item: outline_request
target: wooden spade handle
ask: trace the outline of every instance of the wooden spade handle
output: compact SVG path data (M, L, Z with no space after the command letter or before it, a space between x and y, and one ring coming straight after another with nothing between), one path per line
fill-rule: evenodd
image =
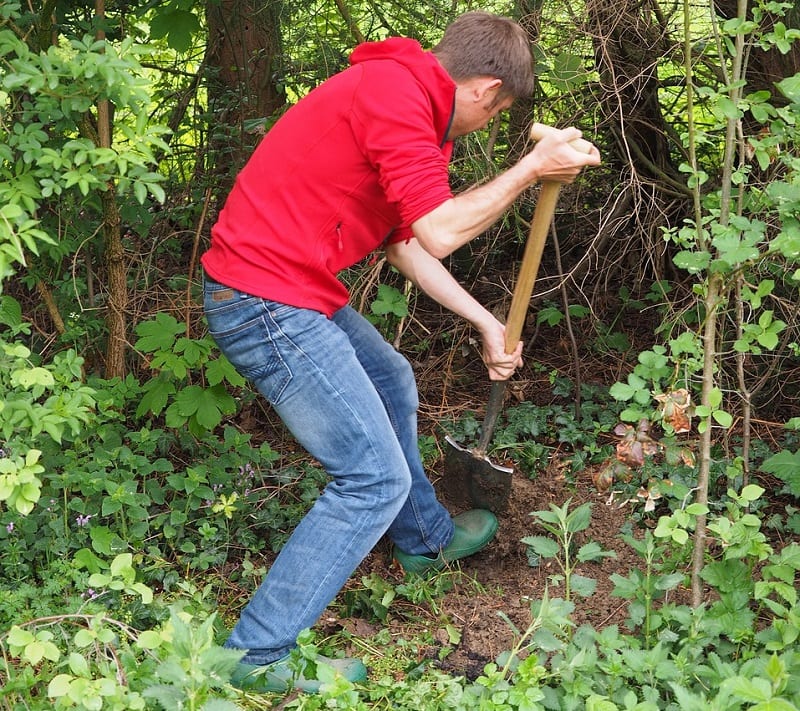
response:
M505 353L512 353L519 341L538 272L548 232L553 218L561 187L560 182L544 181L542 185L531 224L529 236L525 248L506 323L505 340ZM550 131L557 130L542 124L537 123L532 126L530 135L533 140L540 140ZM569 144L576 150L588 154L593 147L591 143L583 139L576 139Z

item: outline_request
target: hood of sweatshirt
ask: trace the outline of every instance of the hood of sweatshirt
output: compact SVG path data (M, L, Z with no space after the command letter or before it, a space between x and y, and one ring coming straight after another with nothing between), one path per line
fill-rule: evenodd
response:
M363 43L357 46L351 54L349 60L352 66L371 61L391 60L400 64L410 71L429 95L434 109L435 129L443 144L452 121L455 101L455 83L433 53L428 50L423 50L418 41L407 38L393 37L380 41Z

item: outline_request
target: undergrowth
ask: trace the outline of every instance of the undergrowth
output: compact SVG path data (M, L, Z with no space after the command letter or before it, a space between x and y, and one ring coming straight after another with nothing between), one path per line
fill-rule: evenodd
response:
M614 575L614 595L626 601L628 615L623 627L575 626L575 600L553 597L546 591L531 603L530 625L520 630L501 612L514 634L514 644L472 680L443 673L434 660L421 660L419 644L392 636L385 628L355 645L372 670L370 681L357 685L332 677L315 696L241 694L227 683L240 654L219 646L226 632L218 617L214 593L184 581L167 594L147 585L129 553L115 557L107 570L73 582L95 585L95 595L72 600L73 612L63 612L63 600L50 599L51 613L14 623L0 638L2 686L0 700L3 708L152 709L253 709L280 702L283 709L491 709L730 709L796 709L800 700L800 654L795 650L800 628L795 581L800 567L800 546L793 544L773 551L747 507L764 493L753 484L738 493L731 490L725 512L711 518L710 528L721 551L702 573L711 593L707 603L694 609L675 601L673 593L685 583L683 541L700 511L690 507L662 517L654 532L624 537L640 557L641 565L627 576ZM365 580L365 594L378 596L388 609L402 597L419 604L422 589L434 597L445 593L457 570L426 577L410 576L392 588L386 581ZM569 535L584 529L590 515L586 505L570 510L569 505L535 513L544 523L567 578L576 575L567 562ZM311 629L302 635L296 655L337 655L349 640L341 634L326 638ZM362 611L372 619L384 619L384 609ZM7 613L14 596L7 590L1 604ZM63 577L65 568L51 565L50 574ZM138 606L149 610L146 617L129 614ZM575 576L574 589L592 595ZM530 541L541 552L544 542ZM589 543L576 552L579 560ZM117 601L110 607L106 595Z
M493 460L513 462L515 469L532 478L546 470L554 459L571 479L575 473L600 463L613 452L613 429L618 422L621 408L609 395L607 388L585 384L580 387L580 396L576 407L573 383L568 378L552 376L550 380L551 385L550 402L544 406L527 401L507 407L499 416L487 455ZM468 412L446 427L449 436L461 445L474 446L480 435L482 422L475 413Z
M654 498L648 525L630 528L624 538L641 559L641 567L612 580L629 613L624 626L598 629L574 623L576 604L590 604L594 581L577 574L577 564L610 555L590 541L575 548L573 537L587 528L591 511L566 503L533 514L543 533L525 540L532 565L545 557L557 562L559 598L547 590L531 602L530 626L520 630L501 612L516 641L475 679L444 673L438 664L460 644L460 628L443 614L439 601L466 577L457 570L390 581L372 573L346 588L336 601L341 617L363 617L379 626L373 637L308 630L300 640L299 655L358 653L373 671L368 682L356 685L332 677L317 696L264 697L237 691L228 682L239 655L221 647L236 610L263 576L263 549L277 550L326 483L325 473L301 457L287 459L224 421L213 431L203 428L203 412L182 409L171 427L164 407L142 398L157 391L152 382L88 380L70 401L60 373L80 366L75 354L46 366L31 361L29 353L6 347L3 382L14 381L16 400L5 400L22 415L4 422L0 490L7 504L0 515L0 709L252 709L275 703L293 709L643 709L795 709L800 703L800 655L795 649L800 630L796 585L800 548L794 543L774 551L756 512L764 502L762 488L744 484L734 463L722 475L730 486L703 510L683 496ZM638 487L644 479L680 480L674 456L690 471L687 452L648 428L619 428L604 393L586 390L578 416L565 403L543 408L524 403L508 411L497 445L519 453L531 441L572 457L583 456L600 470L602 461L624 465ZM698 516L708 516L708 558L703 576L709 591L705 605L693 608L678 603L673 593L687 583L686 544ZM405 638L379 627L389 617L433 616L448 638L432 646L422 632ZM784 495L797 495L794 456L787 450L764 460L764 470L785 481ZM191 386L174 358L157 361L176 391ZM796 524L789 506L784 516L772 513L768 531L789 530ZM208 372L226 370L207 361L208 351L184 348ZM30 421L40 424L35 458L26 438ZM420 443L430 465L437 451L428 437ZM206 401L213 421L222 414L213 395ZM468 417L459 424L466 436L473 424ZM151 347L168 348L160 337Z

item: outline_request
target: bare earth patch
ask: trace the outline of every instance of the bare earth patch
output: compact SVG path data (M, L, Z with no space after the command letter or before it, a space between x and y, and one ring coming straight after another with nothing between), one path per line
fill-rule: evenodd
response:
M484 666L515 645L515 632L499 613L503 613L523 632L531 622L531 600L541 599L547 585L551 597L563 596L563 589L548 578L561 572L552 560L533 567L528 563L527 546L520 541L527 536L544 534L530 513L571 500L570 510L586 501L592 502L591 526L581 536L579 543L595 541L605 550L614 551L616 556L597 563L585 563L574 572L597 581L597 590L590 598L572 597L576 605L574 620L577 624L587 623L598 628L611 624L622 624L626 614L625 601L610 594L614 586L609 577L613 573L626 574L641 563L632 549L620 539L620 533L630 514L630 508L607 503L608 496L598 494L587 471L576 482L567 482L559 475L543 475L534 481L515 471L512 482L512 494L507 511L499 517L500 527L496 538L486 550L461 562L461 570L466 574L460 583L438 600L438 615L422 609L416 612L436 641L422 654L445 671L473 679L482 673ZM403 575L392 562L388 545L380 544L363 563L352 580L374 573L396 584L402 581ZM329 624L343 626L357 636L365 636L375 632L381 625L362 620L329 618ZM449 646L448 633L444 628L436 629L444 621L455 626L461 634L460 642L440 661L436 661L442 648ZM386 625L399 636L408 638L413 632L407 620L393 616L391 610Z

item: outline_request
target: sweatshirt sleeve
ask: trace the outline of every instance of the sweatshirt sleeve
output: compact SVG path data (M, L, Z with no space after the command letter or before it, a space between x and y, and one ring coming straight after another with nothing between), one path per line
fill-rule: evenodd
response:
M452 197L449 181L449 160L452 144L439 145L434 126L433 108L429 94L408 69L393 61L372 61L362 65L363 73L352 107L352 123L355 136L366 158L377 170L381 187L389 202L397 206L401 219L401 226L396 232L404 236L392 240L407 238L412 223Z

